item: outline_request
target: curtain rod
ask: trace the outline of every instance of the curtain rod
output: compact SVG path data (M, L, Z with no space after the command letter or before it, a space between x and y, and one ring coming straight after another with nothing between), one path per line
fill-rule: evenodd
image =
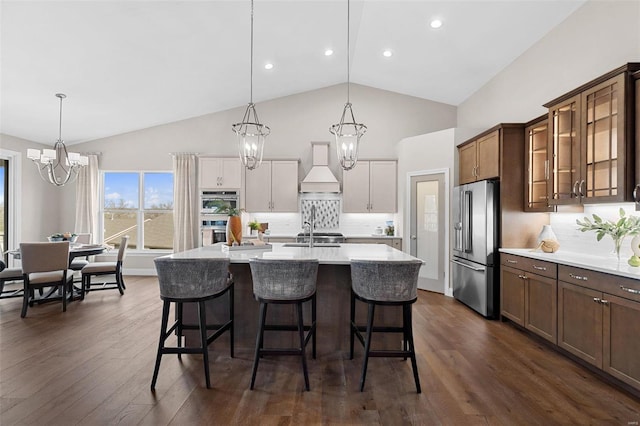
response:
M172 156L188 154L191 155L196 155L196 156L200 155L200 153L194 152L172 152L168 154Z

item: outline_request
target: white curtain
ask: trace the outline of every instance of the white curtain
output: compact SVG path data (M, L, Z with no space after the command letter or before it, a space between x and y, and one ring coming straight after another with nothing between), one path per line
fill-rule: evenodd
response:
M90 233L92 242L96 242L99 235L98 221L99 209L99 175L98 154L88 154L87 156L89 161L87 166L80 169L76 183L76 204L75 227L74 232L79 233Z
M197 175L196 171L197 163L197 158L196 154L173 154L174 190L174 252L179 252L191 249L198 246L198 225L199 211L197 207L199 195L197 189Z

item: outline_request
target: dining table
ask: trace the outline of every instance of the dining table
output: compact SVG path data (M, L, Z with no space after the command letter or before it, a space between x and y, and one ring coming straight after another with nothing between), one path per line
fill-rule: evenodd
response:
M111 247L107 245L101 244L92 244L70 243L69 252L69 265L76 257L84 257L102 254L102 253L111 249ZM14 250L8 250L3 253L8 254L12 256L14 259L19 260L20 258L20 252L19 248Z

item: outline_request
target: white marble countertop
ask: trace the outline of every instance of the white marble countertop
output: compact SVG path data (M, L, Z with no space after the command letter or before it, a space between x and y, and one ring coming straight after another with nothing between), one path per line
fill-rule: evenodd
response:
M349 264L352 259L383 260L412 260L417 258L384 244L342 244L338 247L316 247L312 248L304 247L287 247L282 243L271 243L271 249L252 249L229 251L222 249L222 243L167 255L172 258L229 258L231 263L248 263L250 258L281 259L318 259L321 264Z
M376 234L344 234L344 238L359 238L366 239L364 238L375 239L380 239L403 238L400 236L388 236L384 234L380 235ZM298 235L272 234L265 234L264 237L265 239L272 238L291 238L295 239ZM248 240L257 238L256 235L243 235L243 239L248 239Z
M640 267L632 267L627 262L628 258L623 256L619 262L615 255L597 256L582 253L568 252L560 250L555 253L547 253L530 249L501 248L500 252L551 262L564 265L578 267L585 269L617 275L640 280Z

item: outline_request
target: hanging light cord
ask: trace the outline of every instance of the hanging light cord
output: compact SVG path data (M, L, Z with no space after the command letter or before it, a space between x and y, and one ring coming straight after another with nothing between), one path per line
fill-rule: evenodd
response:
M61 136L62 120L62 104L63 98L62 96L58 96L60 100L60 104L59 121L59 136L58 141L60 141L62 140Z
M253 91L252 87L253 69L253 57L254 39L253 35L254 17L254 2L255 1L251 0L251 27L250 36L251 40L250 45L250 55L251 53L250 62L250 103L253 104Z
M350 103L350 0L347 0L347 103Z

